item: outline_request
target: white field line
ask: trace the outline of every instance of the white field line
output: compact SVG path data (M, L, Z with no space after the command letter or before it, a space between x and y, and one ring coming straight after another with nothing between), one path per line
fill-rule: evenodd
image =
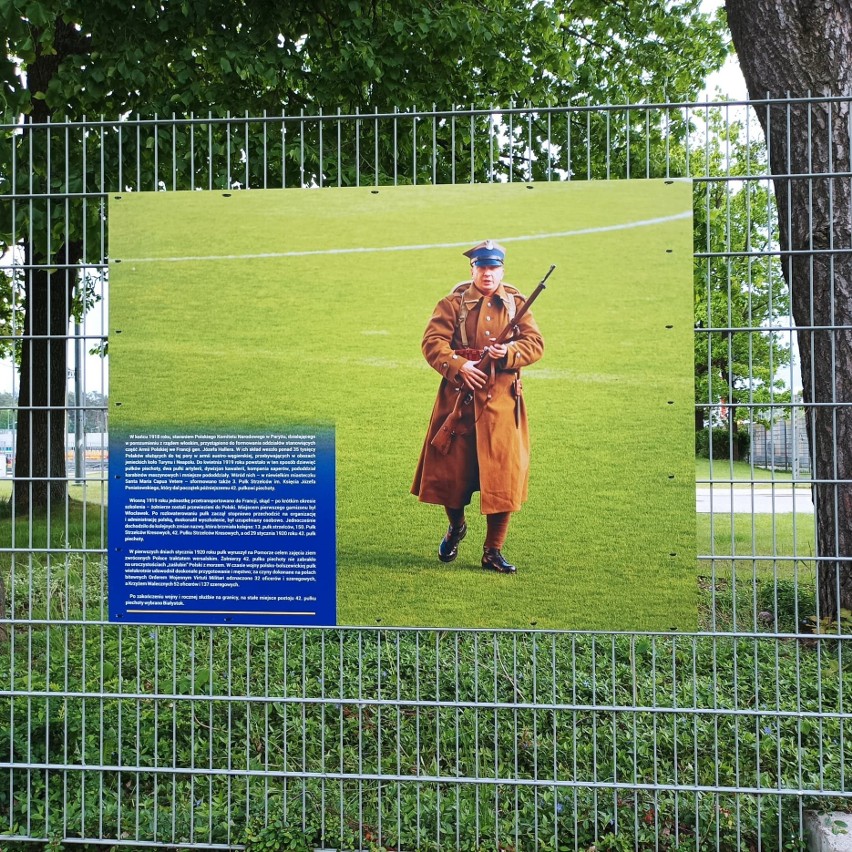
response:
M334 248L317 250L219 255L162 257L117 258L112 262L136 263L159 262L177 263L184 262L238 260L334 255L411 251L467 247L476 243L479 239L471 239L459 242L373 247ZM541 234L497 237L495 241L501 243L563 238L652 226L692 217L692 210L667 216L612 225Z

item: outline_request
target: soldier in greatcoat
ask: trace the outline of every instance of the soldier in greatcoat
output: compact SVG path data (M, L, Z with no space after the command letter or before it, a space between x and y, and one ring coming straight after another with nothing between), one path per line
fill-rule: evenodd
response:
M411 491L423 502L444 505L450 525L439 546L438 557L442 562L453 562L467 531L465 511L474 491L480 491L480 511L488 517L482 560L482 568L510 574L517 570L502 555L512 512L518 511L527 497L529 458L528 422L520 378L520 369L539 360L543 352L543 340L530 311L522 317L509 340L501 345L493 342L525 303L525 296L503 280L505 249L490 239L463 253L471 262L471 279L456 286L436 307L424 333L421 347L426 360L442 377ZM455 422L451 439L440 448L432 443L459 402L462 417ZM480 366L481 351L489 347L491 358ZM461 404L471 391L471 404Z

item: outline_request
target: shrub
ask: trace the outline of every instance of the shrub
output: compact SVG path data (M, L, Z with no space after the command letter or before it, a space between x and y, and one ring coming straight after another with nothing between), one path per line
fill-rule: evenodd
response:
M717 428L704 428L695 432L695 448L696 456L710 458L711 448L710 444L712 432L712 458L717 459L726 459L731 458L731 440L729 430ZM750 441L748 429L739 429L734 434L733 459L736 460L747 457Z

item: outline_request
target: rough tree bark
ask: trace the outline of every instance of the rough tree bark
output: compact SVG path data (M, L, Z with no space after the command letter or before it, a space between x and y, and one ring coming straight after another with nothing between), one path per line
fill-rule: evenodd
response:
M63 505L67 489L65 457L66 431L65 409L67 397L67 336L77 270L66 266L81 261L82 243L72 239L51 241L46 234L36 234L50 249L38 249L36 241L24 243L24 254L27 265L24 288L24 332L21 354L14 483L14 510L18 516ZM52 48L45 50L36 31L37 57L27 68L27 84L31 97L31 111L22 133L22 150L27 150L28 137L32 133L32 152L44 151L48 138L42 127L53 117L43 95L63 59L87 43L74 24L59 20L55 26ZM49 203L44 197L32 199L32 206L49 204L42 219L50 227Z
M67 488L66 459L67 339L76 270L63 265L78 262L81 245L71 242L59 247L50 261L36 253L26 252L28 267L25 280L25 303L24 336L21 352L21 380L18 403L17 432L14 481L14 510L19 517L31 511L63 507ZM52 272L46 267L49 262L60 264Z
M833 102L780 104L756 108L767 139L778 207L781 244L785 277L790 288L800 354L809 438L817 481L812 489L817 517L818 595L820 616L838 620L840 608L852 610L852 339L852 183L849 176L852 145L852 4L847 0L726 0L727 18L751 99L815 96L844 98Z

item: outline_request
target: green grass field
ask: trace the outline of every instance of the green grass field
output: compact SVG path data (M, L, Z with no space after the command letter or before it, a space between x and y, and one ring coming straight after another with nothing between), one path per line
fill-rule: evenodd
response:
M337 446L339 623L400 625L646 629L696 626L692 411L691 236L688 217L646 226L566 237L545 235L674 216L690 209L689 184L634 181L608 184L412 187L311 192L140 194L111 201L111 295L111 391L111 399L122 403L110 426L143 429L190 425L275 430L294 422L334 422ZM545 357L524 375L533 446L529 504L514 518L506 554L521 567L516 578L487 574L478 567L484 525L475 496L468 537L455 564L440 565L434 555L446 522L441 508L419 504L408 492L439 380L418 349L422 332L437 300L468 274L463 248L487 236L506 241L506 280L528 293L552 262L558 267L534 311L545 339ZM426 245L434 248L368 252L347 249ZM152 258L217 258L176 262Z
M735 461L714 459L711 464L710 459L697 457L695 461L696 479L700 487L710 487L710 481L713 488L728 488L732 484L736 488L749 488L753 480L760 487L774 483L787 486L793 484L791 471L773 470L751 466L748 461ZM796 480L795 487L805 489L810 488L810 483L807 477L800 477ZM734 480L733 484L729 480Z
M793 581L811 589L815 574L812 558L815 552L813 516L805 514L698 514L694 518L697 552L703 557L693 570L693 580L698 575L699 613L706 612L711 597L707 583L712 576L719 585L734 583L746 597L753 598L757 584ZM54 559L51 578L47 576L49 567L45 558L37 553L25 560L18 558L15 576L18 618L32 611L35 617L63 617L69 606L72 613L99 613L107 578L101 575L99 559L88 558L85 572L80 571L81 557L60 555ZM46 517L17 518L15 524L3 524L0 545L4 548L98 548L103 546L106 521L106 484L97 482L83 487L74 485L69 487L70 500L65 505L57 507L49 522ZM11 493L11 481L0 482L0 500L7 501ZM705 618L698 624L703 629L711 626ZM88 592L80 578L85 573ZM6 578L11 577L10 566L6 565ZM696 467L701 475L700 459Z
M99 507L103 504L106 513L107 502L108 483L102 481L98 478L92 478L84 484L68 483L68 495L71 501L77 501L89 503ZM0 480L0 503L11 501L13 479Z

